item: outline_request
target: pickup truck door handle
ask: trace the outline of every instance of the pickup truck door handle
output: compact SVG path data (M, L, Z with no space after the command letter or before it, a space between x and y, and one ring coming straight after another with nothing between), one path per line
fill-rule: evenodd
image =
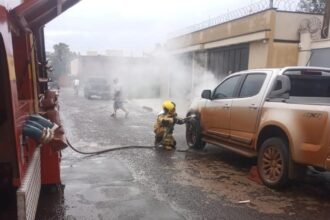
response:
M226 104L222 107L225 109L229 109L231 107L227 104Z
M251 109L255 110L259 107L255 106L255 104L251 104L249 107L249 109Z

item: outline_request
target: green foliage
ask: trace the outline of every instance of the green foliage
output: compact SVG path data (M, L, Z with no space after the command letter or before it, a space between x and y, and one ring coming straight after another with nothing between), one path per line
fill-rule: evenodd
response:
M72 60L76 57L76 54L70 51L70 49L68 45L64 43L58 43L60 44L55 44L53 47L54 51L48 55L49 60L53 70L50 74L49 72L49 77L56 79L63 75L68 75L70 72L70 64Z
M299 11L310 13L316 13L323 14L325 10L326 0L300 0L298 8L298 12Z

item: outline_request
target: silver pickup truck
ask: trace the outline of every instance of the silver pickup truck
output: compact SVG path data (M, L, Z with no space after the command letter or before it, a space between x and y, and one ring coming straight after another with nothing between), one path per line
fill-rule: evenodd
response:
M202 99L192 104L188 114L198 116L188 122L186 129L186 137L189 147L199 149L203 148L206 143L217 145L247 157L257 157L257 165L260 176L265 185L271 188L282 188L292 179L302 175L307 166L312 166L320 170L330 170L330 69L313 67L288 67L280 69L261 69L244 71L229 75L213 90L203 90Z

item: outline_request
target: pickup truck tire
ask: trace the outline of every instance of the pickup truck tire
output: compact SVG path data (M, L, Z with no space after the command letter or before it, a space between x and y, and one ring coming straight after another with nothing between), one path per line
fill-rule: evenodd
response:
M199 121L197 118L191 118L186 124L186 138L187 144L189 148L198 149L202 149L205 147L205 143L202 141L201 134L200 122Z
M289 179L288 175L289 171L289 150L286 141L281 138L277 137L271 137L273 138L266 139L263 143L259 151L258 156L258 170L261 178L264 184L269 187L275 189L279 189L284 187L288 183Z

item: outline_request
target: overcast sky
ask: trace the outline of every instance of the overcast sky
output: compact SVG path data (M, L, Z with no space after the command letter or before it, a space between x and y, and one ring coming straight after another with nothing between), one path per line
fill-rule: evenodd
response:
M110 49L122 49L126 51L147 51L152 49L158 43L162 43L167 39L170 32L192 25L252 3L257 2L261 0L137 0L83 0L46 25L45 33L47 51L52 51L52 46L57 43L63 42L69 45L72 51L83 53L87 51L96 51L101 54Z

